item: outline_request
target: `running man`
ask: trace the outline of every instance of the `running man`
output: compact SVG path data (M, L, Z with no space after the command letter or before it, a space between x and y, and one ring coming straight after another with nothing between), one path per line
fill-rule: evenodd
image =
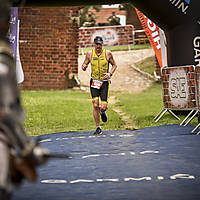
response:
M103 41L102 37L98 36L96 36L94 40L94 49L88 52L87 53L84 61L82 65L82 71L86 71L87 68L89 63L91 63L91 72L90 87L90 91L92 99L93 107L93 115L96 125L96 130L93 134L102 134L102 131L100 125L100 115L103 122L107 122L107 117L105 111L107 110L108 106L109 90L110 80L117 67L115 61L111 52L103 48ZM101 100L101 107L99 107L99 96ZM109 64L113 65L112 66L111 70L109 72Z

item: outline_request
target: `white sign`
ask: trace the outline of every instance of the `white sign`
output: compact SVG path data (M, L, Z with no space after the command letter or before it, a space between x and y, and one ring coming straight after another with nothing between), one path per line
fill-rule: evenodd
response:
M95 37L97 36L101 36L103 39L104 44L111 46L118 42L118 36L115 30L111 29L105 29L103 30L99 30L95 31L93 35L92 34L91 42L93 43Z
M181 69L171 70L169 77L169 94L171 102L175 107L183 107L187 105L188 101L188 97L189 93L188 88L187 76L185 71L183 68L179 68Z

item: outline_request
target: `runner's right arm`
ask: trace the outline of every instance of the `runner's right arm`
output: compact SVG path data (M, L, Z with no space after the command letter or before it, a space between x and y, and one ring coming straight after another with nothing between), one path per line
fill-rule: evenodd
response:
M87 68L89 63L90 63L91 52L87 52L85 59L82 65L82 70L85 71L86 71Z

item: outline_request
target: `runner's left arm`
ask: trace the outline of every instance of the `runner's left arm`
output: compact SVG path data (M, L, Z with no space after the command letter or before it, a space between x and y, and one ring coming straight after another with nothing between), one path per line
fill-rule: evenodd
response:
M117 67L116 63L111 52L109 52L108 55L109 61L112 66L112 67L109 73L105 73L104 78L102 79L106 80L110 79L114 72L116 71Z
M113 57L112 53L110 53L110 57L109 62L111 63L112 67L110 71L111 75L112 74L116 71L117 67L116 63Z

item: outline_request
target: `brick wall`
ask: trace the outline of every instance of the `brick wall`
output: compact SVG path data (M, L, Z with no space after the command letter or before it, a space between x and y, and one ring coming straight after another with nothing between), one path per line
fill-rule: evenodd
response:
M81 48L92 47L93 45L93 40L96 35L102 36L104 40L104 45L106 46L125 45L129 45L134 44L133 30L133 26L131 25L127 25L125 26L111 26L97 27L93 27L83 28L83 27L79 29L79 47Z
M20 56L25 78L24 82L20 85L21 89L64 89L68 87L68 75L73 74L78 74L78 25L76 20L79 15L79 9L76 7L70 8L72 7L25 7L23 8L19 8L20 30Z
M198 109L200 112L200 67L198 66L196 66L195 70L196 68L196 73L197 85L196 83L197 87L197 93L198 105Z

